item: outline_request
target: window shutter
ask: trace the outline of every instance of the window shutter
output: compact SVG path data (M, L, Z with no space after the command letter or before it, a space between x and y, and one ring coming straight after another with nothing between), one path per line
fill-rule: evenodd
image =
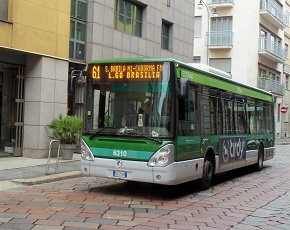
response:
M227 58L222 58L218 59L210 59L209 61L209 65L213 67L221 70L230 74L231 74L231 59Z

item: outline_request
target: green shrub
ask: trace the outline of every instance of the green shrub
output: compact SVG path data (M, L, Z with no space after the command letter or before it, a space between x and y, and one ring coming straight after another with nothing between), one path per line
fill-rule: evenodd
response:
M76 144L80 138L82 134L83 119L79 117L73 116L64 116L60 113L59 117L51 121L47 126L51 131L50 138L60 140L58 141L62 144Z

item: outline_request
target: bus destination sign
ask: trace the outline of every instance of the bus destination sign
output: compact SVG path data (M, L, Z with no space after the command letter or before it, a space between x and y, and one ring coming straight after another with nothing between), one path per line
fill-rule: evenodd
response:
M122 80L129 81L156 81L161 79L163 67L163 63L122 63L120 64L95 64L91 66L91 75L93 80L102 81L124 81Z

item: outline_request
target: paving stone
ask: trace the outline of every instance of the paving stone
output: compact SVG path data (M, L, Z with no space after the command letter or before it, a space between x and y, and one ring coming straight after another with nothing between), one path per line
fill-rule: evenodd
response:
M14 229L27 230L31 230L34 226L34 224L17 223L16 223L4 223L0 225L0 229Z
M37 225L30 230L62 230L65 228L62 226L49 226L41 225Z
M113 219L101 218L88 218L84 221L87 222L94 223L103 224L112 225L116 225L118 221L118 220Z
M157 209L148 209L148 213L158 214L163 215L167 214L171 212L171 210L167 210Z
M110 206L106 206L96 205L92 205L84 204L82 208L85 209L92 209L103 210L107 210L111 207Z
M6 223L10 221L11 220L13 219L11 218L0 217L0 223Z
M49 220L57 220L64 221L79 222L83 222L87 219L86 218L80 217L70 216L58 215L54 215L50 217Z
M27 217L29 214L27 213L22 213L24 214L18 213L12 213L7 212L3 213L0 213L0 217L11 218L13 219L22 218L22 219Z
M111 211L115 210L116 211L127 211L132 212L135 210L133 208L127 207L120 207L112 206L108 209Z
M18 224L32 224L37 220L35 219L15 219L17 218L13 219L10 221L9 222L9 223Z
M65 208L68 207L75 208L79 208L79 209L83 207L83 205L81 204L64 203L57 203L53 202L52 204L50 201L50 206L55 207L61 207Z

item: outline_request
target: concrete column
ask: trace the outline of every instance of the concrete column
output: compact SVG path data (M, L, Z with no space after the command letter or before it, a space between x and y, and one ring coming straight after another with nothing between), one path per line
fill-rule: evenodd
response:
M23 157L40 158L48 157L48 146L49 142L48 133L46 126L49 122L60 114L66 115L67 105L67 95L68 73L68 68L69 64L68 61L35 55L28 54L27 58L26 73L25 94L24 117L24 128L23 151Z

